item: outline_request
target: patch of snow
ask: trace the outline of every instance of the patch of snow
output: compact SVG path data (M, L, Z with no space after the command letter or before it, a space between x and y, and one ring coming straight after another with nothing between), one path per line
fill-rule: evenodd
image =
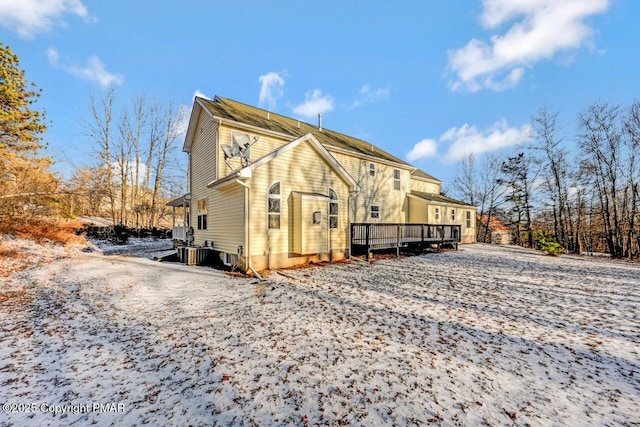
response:
M108 241L103 241L93 240L93 243L101 250L104 255L129 255L146 257L153 260L154 253L168 250L173 248L173 243L172 239L159 239L151 237L142 238L130 237L126 244L121 245L112 243Z
M380 261L373 264L355 263L287 271L285 276L273 273L267 282L232 277L208 268L155 262L142 258L85 253L13 275L3 286L20 286L21 291L0 302L0 402L60 405L79 405L97 402L123 404L124 412L55 414L42 412L4 414L0 425L90 424L305 425L350 423L359 425L486 424L579 425L640 424L640 264L585 257L550 257L518 248L471 245L459 251Z

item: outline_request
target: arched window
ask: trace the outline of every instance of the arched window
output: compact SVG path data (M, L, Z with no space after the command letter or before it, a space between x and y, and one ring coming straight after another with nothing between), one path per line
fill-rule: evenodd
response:
M329 226L331 229L338 228L338 211L339 213L338 204L338 199L337 195L333 189L329 189L329 195L330 199L329 208Z
M268 192L268 229L280 229L281 200L281 182L276 182L269 187Z

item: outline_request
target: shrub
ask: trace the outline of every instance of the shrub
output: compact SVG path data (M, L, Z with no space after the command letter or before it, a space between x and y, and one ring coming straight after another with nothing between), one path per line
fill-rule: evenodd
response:
M558 256L564 253L564 249L556 240L550 233L544 230L538 230L535 243L538 250L545 251L549 255L554 256Z

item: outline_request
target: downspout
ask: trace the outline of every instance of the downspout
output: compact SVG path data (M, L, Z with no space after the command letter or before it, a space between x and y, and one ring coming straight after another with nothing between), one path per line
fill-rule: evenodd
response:
M249 224L251 216L250 215L250 186L244 182L238 179L234 180L245 188L245 216L244 220L245 228L245 237L244 241L245 247L245 251L247 259L247 267L255 276L261 280L264 280L251 265L250 237L250 233Z
M356 196L359 191L355 190L356 191L351 191L349 192L348 201L348 214L347 212L348 218L348 246L349 254L348 259L352 259L352 249L351 245L352 241L351 230L352 230L351 223L352 225L351 216L351 205L352 199Z

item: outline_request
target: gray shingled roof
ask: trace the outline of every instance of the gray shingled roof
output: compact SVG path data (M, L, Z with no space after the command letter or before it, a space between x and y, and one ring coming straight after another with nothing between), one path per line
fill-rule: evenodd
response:
M317 126L261 109L226 98L216 96L214 100L209 100L202 98L197 98L214 116L239 122L271 131L289 135L297 138L309 133L313 134L322 145L335 147L357 153L413 167L413 166L368 142L327 129L319 130ZM412 174L413 176L438 182L438 179L416 168Z
M440 194L428 193L421 192L412 190L411 194L427 201L431 202L435 202L460 205L472 207L476 207L470 204L445 196Z

